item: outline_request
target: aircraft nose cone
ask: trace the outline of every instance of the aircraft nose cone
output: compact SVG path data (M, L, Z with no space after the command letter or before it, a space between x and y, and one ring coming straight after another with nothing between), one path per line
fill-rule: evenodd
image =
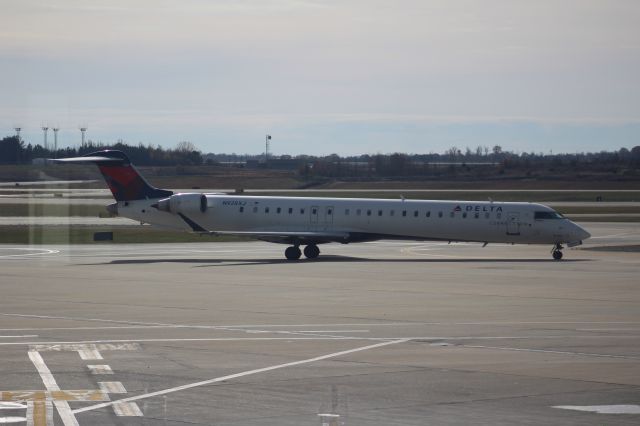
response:
M585 240L591 237L591 234L583 228L577 225L576 224L577 230L577 234L580 240Z
M583 228L582 231L582 235L581 239L584 240L585 240L591 237L591 234L585 230Z

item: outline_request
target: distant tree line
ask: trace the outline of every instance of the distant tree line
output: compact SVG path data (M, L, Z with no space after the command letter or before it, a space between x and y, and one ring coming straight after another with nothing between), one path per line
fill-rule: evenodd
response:
M202 155L191 142L179 142L175 149L166 149L159 146L143 145L129 145L121 141L111 145L89 142L86 146L77 148L61 148L55 151L39 145L26 144L16 136L11 136L0 139L0 164L31 164L35 159L46 158L60 158L78 156L105 149L112 149L124 151L134 164L145 166L199 165L203 163Z
M205 154L206 164L220 164L237 165L250 162L261 162L264 167L278 168L279 164L290 164L294 161L300 174L306 177L354 177L377 178L435 176L469 176L486 177L506 174L528 176L570 173L598 173L640 177L640 145L631 149L623 148L617 151L606 151L591 153L560 154L527 152L517 153L506 151L499 144L491 147L479 146L474 150L467 148L463 150L452 147L443 153L415 154L398 153L350 156L341 156L334 154L323 156L298 155L294 157L287 155L275 156L265 165L263 155Z
M640 177L640 145L631 149L623 148L616 151L605 151L590 153L559 154L526 152L516 153L504 150L499 144L492 147L479 146L474 149L451 147L443 153L415 154L401 153L347 156L335 154L320 156L303 155L293 156L288 155L272 156L265 163L263 154L250 155L215 153L203 154L190 142L180 142L174 149L167 149L157 146L139 144L130 145L120 141L111 145L90 142L83 148L62 148L54 152L39 145L26 144L15 135L0 140L0 164L29 164L36 158L59 158L77 156L104 149L116 149L125 152L134 164L145 166L172 166L195 165L277 168L297 171L302 177L405 178L428 176L466 176L487 177L501 175L539 176L588 173Z

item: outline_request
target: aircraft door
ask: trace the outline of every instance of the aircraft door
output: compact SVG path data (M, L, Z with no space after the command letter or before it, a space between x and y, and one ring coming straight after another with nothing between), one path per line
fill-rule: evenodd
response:
M310 211L310 222L312 225L316 225L318 224L319 216L319 212L320 208L317 206L311 206Z
M507 212L507 235L520 235L520 214L515 212Z
M326 225L330 225L333 223L334 207L332 206L329 206L325 207L325 223Z

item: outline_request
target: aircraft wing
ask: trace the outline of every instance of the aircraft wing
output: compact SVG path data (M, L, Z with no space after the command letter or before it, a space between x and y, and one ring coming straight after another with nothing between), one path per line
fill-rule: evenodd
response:
M200 233L205 233L211 235L224 235L243 236L278 243L288 243L292 244L299 243L314 243L337 242L349 242L351 234L347 232L300 231L262 231L258 230L248 231L211 231L206 229L183 213L177 213L191 228L193 232Z
M316 243L325 242L349 242L350 233L344 232L331 232L285 231L212 231L210 235L224 235L243 236L272 242L293 243L297 241L302 242L312 242Z

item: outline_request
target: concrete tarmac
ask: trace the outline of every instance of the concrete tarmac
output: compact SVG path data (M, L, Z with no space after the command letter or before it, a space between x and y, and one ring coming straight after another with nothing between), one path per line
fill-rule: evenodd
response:
M565 249L565 261L551 261L550 247L397 242L385 241L365 244L321 246L322 257L314 261L286 262L282 246L262 242L67 246L0 245L0 423L75 425L318 425L537 424L590 425L640 423L640 255L636 253ZM593 236L588 245L640 244L640 230L635 224L587 224Z

